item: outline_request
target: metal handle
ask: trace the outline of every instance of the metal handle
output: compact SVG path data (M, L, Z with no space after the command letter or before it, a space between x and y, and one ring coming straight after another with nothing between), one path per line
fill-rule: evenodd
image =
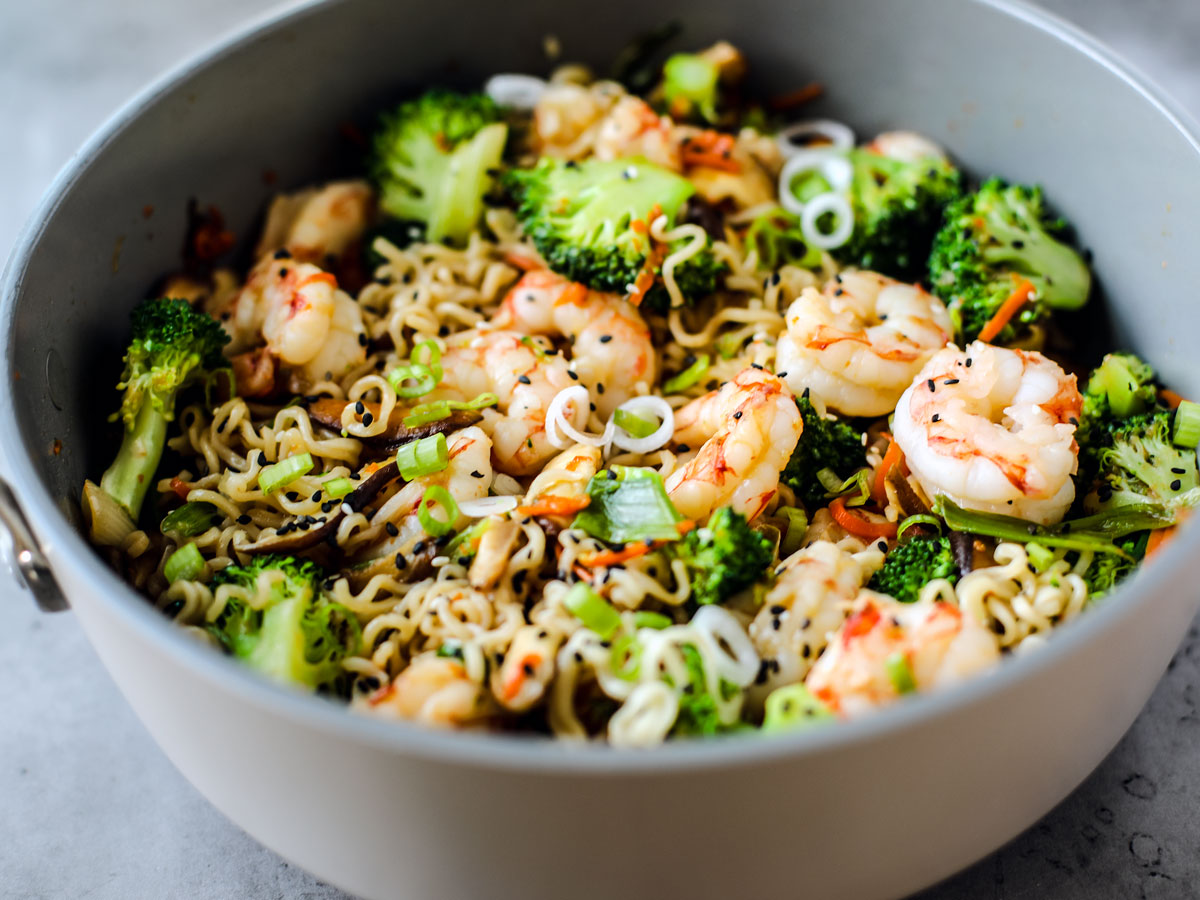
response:
M0 478L0 524L7 533L11 567L18 578L33 595L38 607L44 612L59 612L69 608L66 598L61 591L12 490L4 480Z

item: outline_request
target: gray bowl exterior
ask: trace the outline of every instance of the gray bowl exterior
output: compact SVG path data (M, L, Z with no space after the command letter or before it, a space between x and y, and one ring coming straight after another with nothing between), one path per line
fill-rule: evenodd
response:
M1115 744L1145 702L1196 610L1199 531L1187 528L1130 586L1057 634L1050 645L958 690L912 700L843 727L775 739L728 739L634 754L483 735L450 735L356 718L336 707L259 681L170 626L106 567L77 533L79 484L102 469L111 445L101 438L130 307L178 262L187 199L218 205L239 236L251 236L267 194L263 171L284 188L319 178L341 165L336 126L405 88L442 80L472 82L493 71L542 71L541 35L557 33L569 58L607 60L630 35L676 15L688 23L688 45L724 36L746 49L758 79L782 91L816 78L829 88L822 109L854 124L862 135L899 126L929 134L976 171L1042 182L1096 256L1096 271L1119 338L1150 357L1182 392L1200 393L1192 346L1200 261L1200 156L1196 140L1171 108L1084 38L1026 7L945 0L857 0L586 4L571 9L545 2L396 5L382 0L307 7L184 68L123 110L70 164L26 232L5 274L2 326L8 378L0 399L0 444L8 476L76 613L118 685L172 761L212 802L257 839L325 879L370 898L549 898L797 896L895 898L948 875L1016 835L1073 789Z

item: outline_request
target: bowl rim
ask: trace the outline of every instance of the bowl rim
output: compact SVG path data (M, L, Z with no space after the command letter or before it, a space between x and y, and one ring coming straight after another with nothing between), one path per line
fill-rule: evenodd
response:
M1200 528L1189 523L1155 560L1100 606L1057 628L1048 646L1036 653L1008 658L991 672L950 689L915 697L831 728L770 735L738 735L668 743L648 751L623 750L606 745L540 737L437 730L406 721L382 721L352 712L344 706L273 683L200 643L165 618L111 568L69 522L35 472L31 451L19 431L13 400L14 380L7 378L0 399L0 464L37 536L52 536L45 549L55 572L70 571L70 582L93 584L96 598L126 628L170 655L194 677L290 723L401 756L517 773L564 776L647 776L776 763L865 744L886 735L907 732L1001 694L1030 678L1035 680L1104 633L1118 627L1176 579L1200 549ZM0 342L7 370L12 368L15 305L30 260L47 222L96 157L147 108L186 81L248 45L350 0L304 0L261 13L160 75L107 118L57 174L19 234L0 282ZM1200 125L1154 82L1076 26L1024 0L970 0L1044 32L1122 80L1151 104L1200 156Z

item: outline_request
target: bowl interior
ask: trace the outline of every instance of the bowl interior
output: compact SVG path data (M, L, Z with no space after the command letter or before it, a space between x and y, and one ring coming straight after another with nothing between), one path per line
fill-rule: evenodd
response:
M1118 341L1146 355L1181 393L1200 394L1200 381L1185 338L1200 318L1194 296L1200 271L1200 183L1196 145L1169 111L1072 33L1043 30L1026 10L950 0L811 0L793 5L753 0L734 6L709 2L615 3L571 7L539 0L454 6L350 0L310 7L183 70L120 112L69 166L23 240L7 271L2 324L12 390L8 462L21 497L37 508L51 502L78 527L77 497L84 477L98 477L117 443L109 422L130 309L180 263L189 203L218 208L245 250L254 240L264 204L273 192L356 171L363 151L356 139L380 106L412 89L435 83L471 85L498 71L549 72L542 37L555 34L567 60L584 60L601 73L632 36L677 18L686 28L673 49L695 48L722 37L745 50L758 84L781 93L815 80L825 85L824 97L803 112L846 120L862 138L893 127L916 130L943 144L970 173L1043 183L1053 206L1075 223L1081 244L1092 252L1099 291L1077 326L1086 343L1110 324ZM34 516L44 528L56 529L53 517ZM76 537L63 535L70 548L85 552Z

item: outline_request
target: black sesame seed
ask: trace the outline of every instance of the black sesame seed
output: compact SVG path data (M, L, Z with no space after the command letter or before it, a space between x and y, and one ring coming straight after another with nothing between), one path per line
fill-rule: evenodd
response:
M932 417L931 421L935 423L939 422L940 420L940 415L935 413Z
M312 502L320 503L322 496L322 490L317 490L311 497Z
M366 335L361 332L358 336L358 342L362 347L366 347L368 343L368 339Z
M362 401L358 401L355 405L355 411L360 417L365 411L365 406Z
M1170 487L1172 491L1179 491L1181 488L1181 479L1176 479L1171 482Z
M276 259L286 259L291 258L291 253L286 249L280 249L275 252L274 257Z
M395 553L394 562L397 569L402 569L406 567L406 561L402 553Z
M945 379L943 382L944 385L948 386L960 383L960 379L954 378L949 379Z
M972 366L973 362L972 358L967 358L965 361L965 365L968 369Z
M425 550L426 546L426 541L419 541L412 547L414 554L420 554Z
M785 379L787 376L787 371L780 371L782 372L777 373L777 377L781 379Z
M483 478L485 477L483 473L476 470L470 473L472 478Z
M573 371L568 370L567 374L572 380L577 381L579 380L579 376Z
M518 381L523 384L527 385L531 384L530 378L526 375L523 374L518 377Z
M362 424L365 426L369 426L374 422L374 417L372 413L368 412L363 415L362 420Z
M1178 467L1174 467L1170 469L1172 473L1181 475L1186 473L1185 469Z
M602 396L605 392L605 387L603 383L597 383L596 388L597 392Z
M390 522L385 523L385 529L388 534L393 537L397 536L399 532L398 528L393 522L389 521Z
M251 523L251 517L247 514L241 514L236 520L238 524L245 525Z
M268 463L268 459L265 452L260 451L258 458L258 464L261 466L266 466Z
M599 336L599 341L602 343L609 343L612 339L612 335L606 335L608 334Z
M295 502L299 501L300 497L298 493L293 491L288 491L285 495L288 500L292 502Z
M770 613L774 616L778 616L785 612L786 612L786 607L782 605L776 604L769 607Z
M439 336L443 337L447 336L450 332L449 326L443 324L439 328L438 332Z
M933 379L927 379L927 385L930 392L935 392L935 383Z
M686 444L681 444L677 446L680 453L686 453L690 451L690 446Z
M740 410L735 412L734 411L733 418L736 420L740 419L743 414Z

